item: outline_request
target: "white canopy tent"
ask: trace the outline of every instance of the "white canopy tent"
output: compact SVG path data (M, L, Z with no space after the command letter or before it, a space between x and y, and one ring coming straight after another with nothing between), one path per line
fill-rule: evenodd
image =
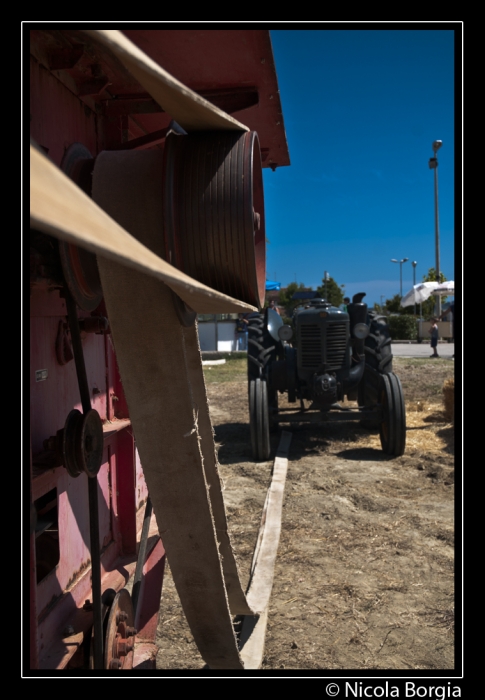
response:
M403 307L421 303L427 300L432 295L436 295L445 296L454 295L454 281L452 280L439 284L436 282L423 282L413 286L402 298L400 304Z

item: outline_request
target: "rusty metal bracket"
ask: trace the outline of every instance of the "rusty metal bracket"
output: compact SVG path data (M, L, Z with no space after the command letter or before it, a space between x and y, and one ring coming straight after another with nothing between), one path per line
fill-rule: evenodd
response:
M134 611L131 597L129 593L126 589L122 589L116 594L110 610L106 628L106 640L104 656L104 660L105 668L112 670L131 669L133 666L133 650L137 631L134 627Z

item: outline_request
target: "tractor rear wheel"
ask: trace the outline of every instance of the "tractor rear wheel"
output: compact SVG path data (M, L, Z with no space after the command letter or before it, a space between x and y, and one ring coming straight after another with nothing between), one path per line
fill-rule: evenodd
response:
M373 406L378 402L381 376L392 373L392 359L391 338L388 325L385 317L378 315L374 311L370 311L367 318L367 322L370 327L370 332L365 341L365 363L364 374L358 388L358 406ZM377 429L380 425L373 421L361 421L361 426L371 429Z
M259 378L266 383L266 388L268 409L271 415L277 412L278 406L277 390L272 388L269 370L270 363L276 359L277 351L277 344L267 330L266 318L264 313L253 313L248 318L248 348L247 352L248 370L248 379L249 383L253 380ZM277 421L270 420L270 429L272 431L277 429Z
M270 335L266 327L265 316L263 313L253 313L248 318L248 348L247 352L248 362L248 379L262 377L265 373L267 365L276 356L276 343Z

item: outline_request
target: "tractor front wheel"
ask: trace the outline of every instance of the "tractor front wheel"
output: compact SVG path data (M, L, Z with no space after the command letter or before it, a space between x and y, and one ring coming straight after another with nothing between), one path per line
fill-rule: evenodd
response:
M379 401L382 407L383 413L383 419L379 427L380 440L383 451L387 454L394 456L399 456L404 455L406 439L406 423L405 406L401 383L398 377L393 373L381 375L380 382L380 394Z
M252 451L255 461L264 461L270 458L270 451L269 418L267 385L265 379L256 378L249 381L249 407L250 429Z

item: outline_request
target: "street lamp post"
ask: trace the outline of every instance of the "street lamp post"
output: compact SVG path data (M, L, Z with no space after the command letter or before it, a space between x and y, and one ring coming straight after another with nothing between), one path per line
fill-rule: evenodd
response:
M415 287L416 283L416 271L417 261L412 261L413 273L413 288ZM416 302L414 302L414 314L416 317Z
M402 299L402 264L409 260L409 258L405 258L400 260L395 259L391 259L391 262L398 263L400 264L400 296Z
M432 147L434 155L435 156L429 159L429 168L434 170L434 191L435 213L435 240L436 262L436 279L439 284L440 280L440 256L439 233L439 222L438 199L438 166L437 151L442 147L442 140L436 140L432 143ZM441 316L441 298L438 294L436 297L435 314L438 318Z

